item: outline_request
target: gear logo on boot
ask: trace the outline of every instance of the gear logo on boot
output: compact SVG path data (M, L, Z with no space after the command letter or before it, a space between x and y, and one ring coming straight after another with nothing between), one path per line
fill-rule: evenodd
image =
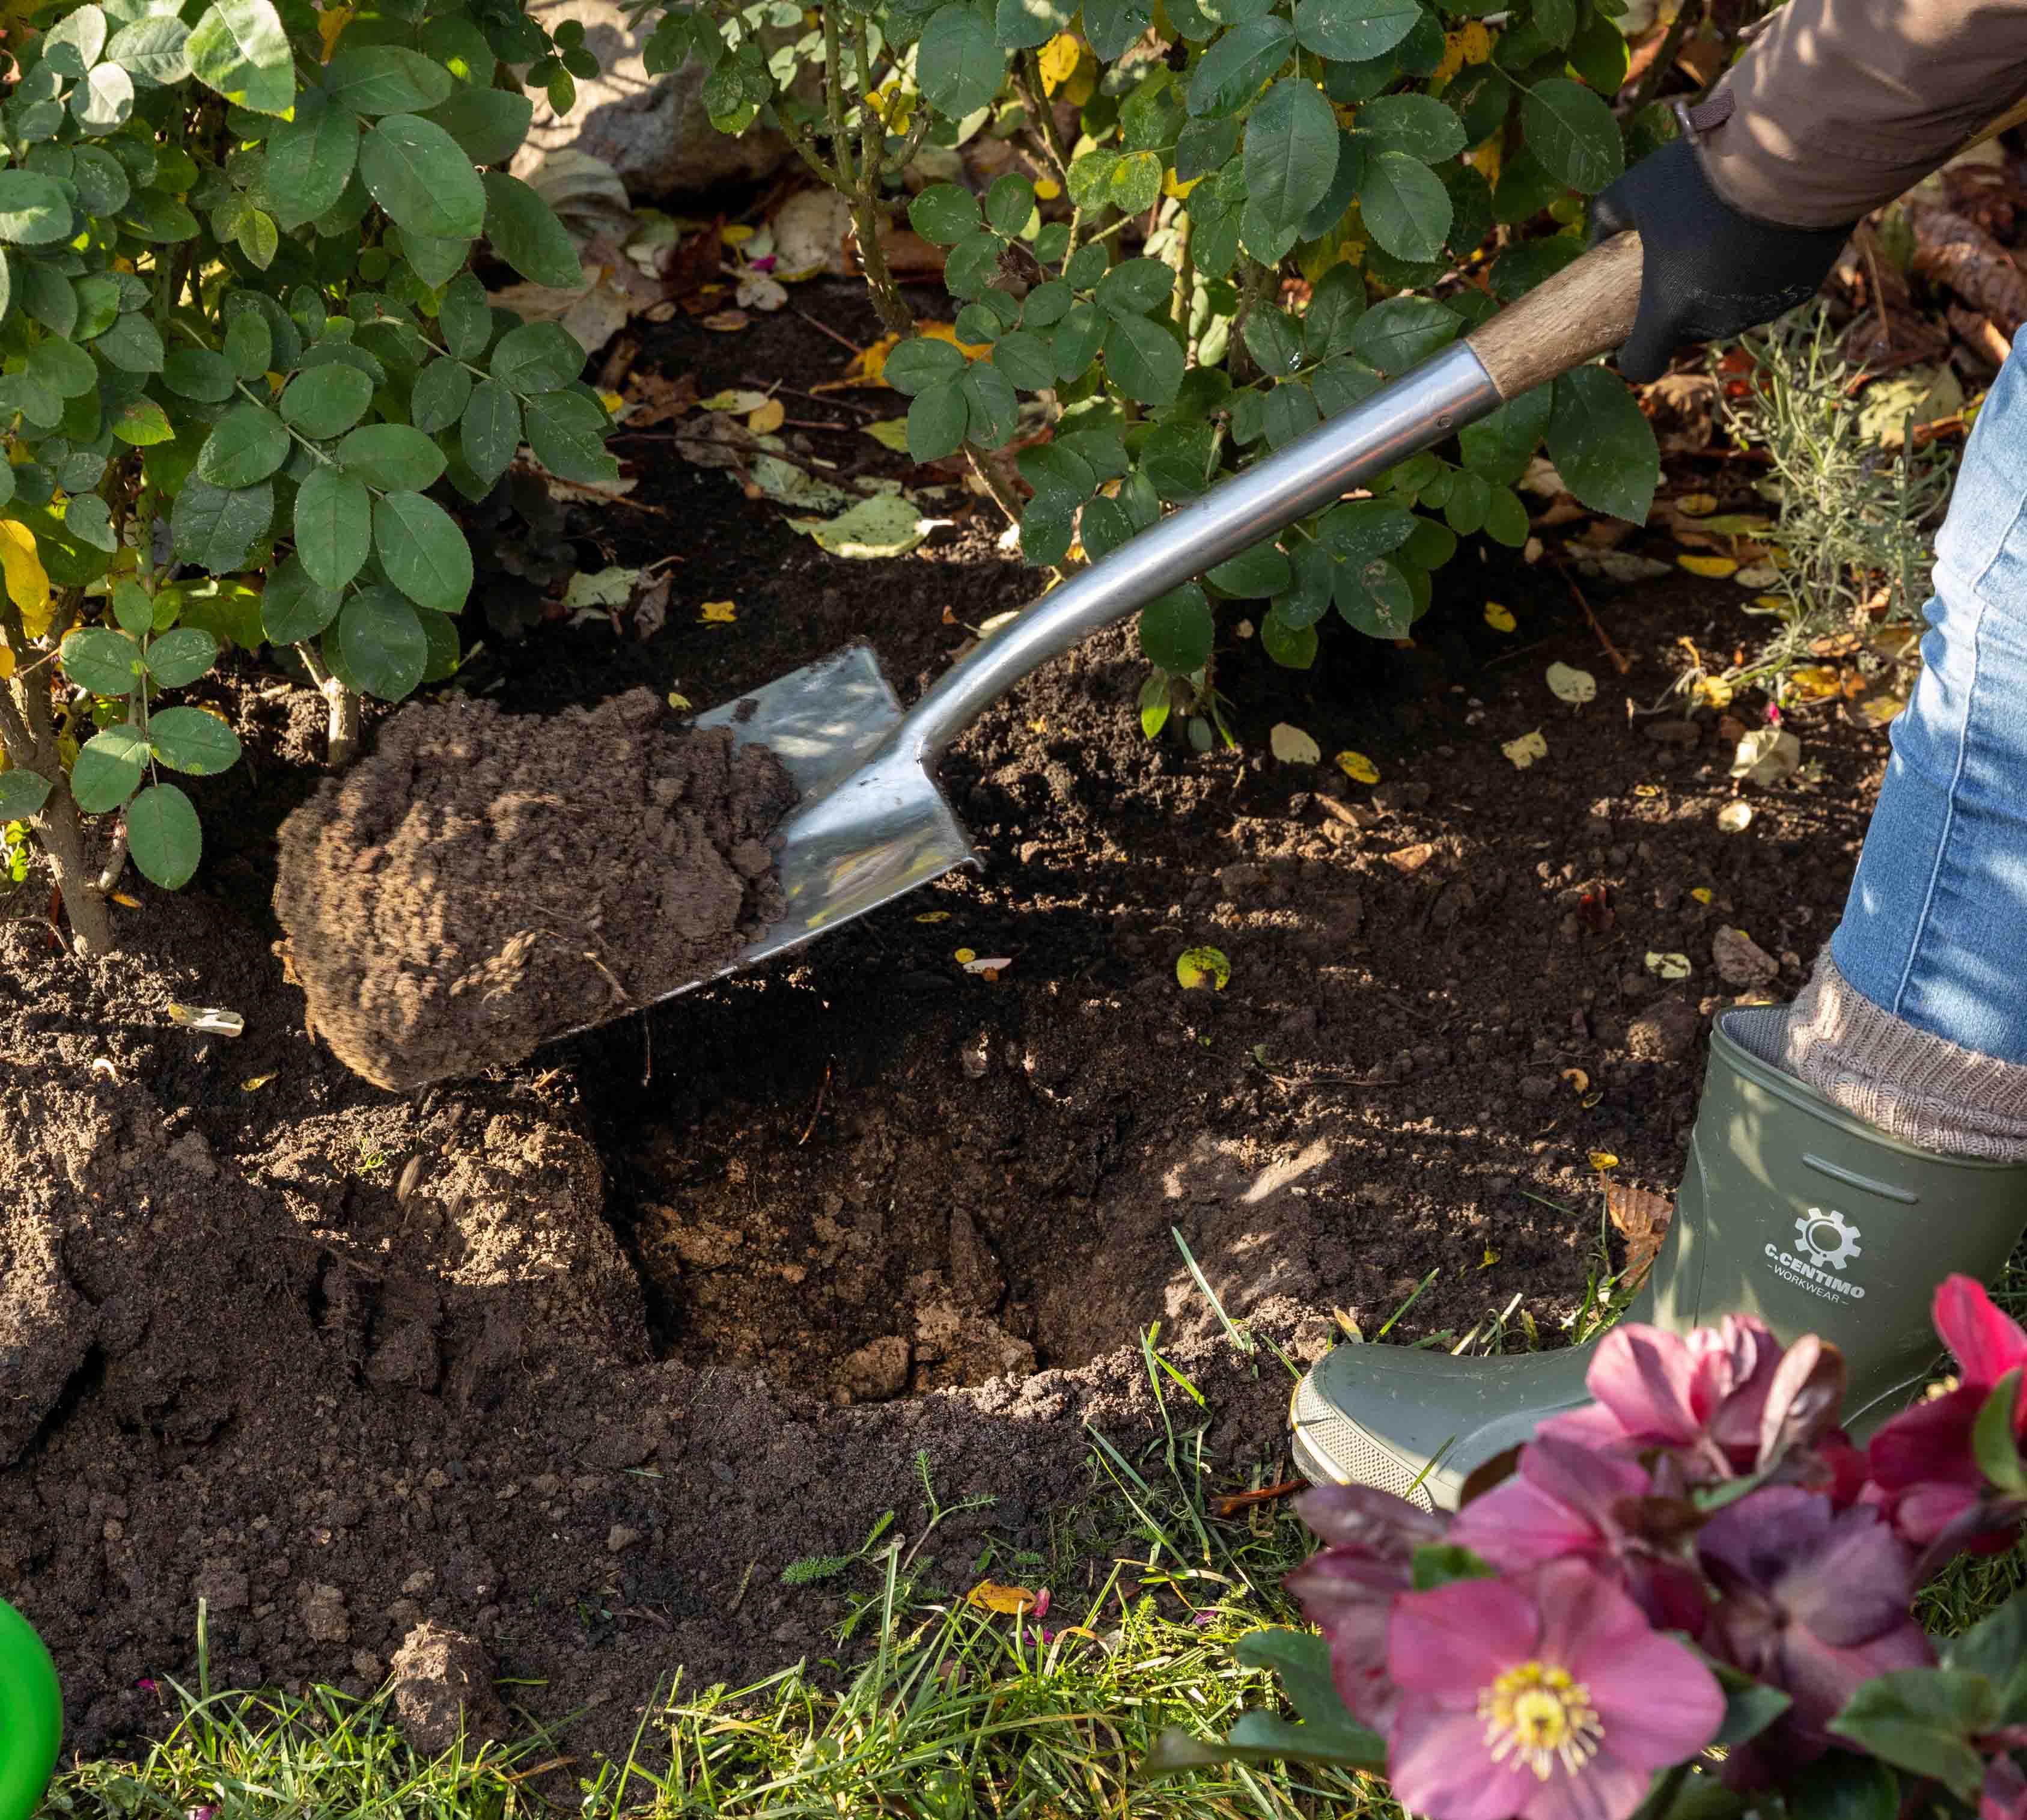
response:
M1852 1261L1861 1256L1860 1228L1839 1210L1811 1207L1795 1221L1796 1236L1791 1253L1770 1242L1764 1246L1764 1255L1774 1272L1788 1284L1826 1301L1856 1301L1865 1297L1865 1288L1843 1275Z
M1805 1216L1796 1220L1796 1251L1806 1254L1812 1264L1818 1268L1829 1264L1841 1272L1853 1258L1861 1254L1859 1229L1836 1209L1825 1211L1812 1207Z

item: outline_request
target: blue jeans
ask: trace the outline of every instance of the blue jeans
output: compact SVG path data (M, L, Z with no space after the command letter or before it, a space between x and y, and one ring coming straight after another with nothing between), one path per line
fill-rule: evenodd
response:
M1892 723L1892 756L1832 952L1839 969L1866 999L1918 1028L1984 1055L2027 1064L2027 334L2022 334L1973 426L1941 533L1919 678L1905 711Z

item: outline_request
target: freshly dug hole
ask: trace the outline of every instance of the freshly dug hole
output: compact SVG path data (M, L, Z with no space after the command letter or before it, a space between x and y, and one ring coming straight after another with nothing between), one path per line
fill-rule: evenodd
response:
M396 1091L522 1059L546 1039L715 972L781 914L770 836L796 799L788 774L764 748L735 748L729 732L679 725L652 692L640 688L587 710L518 718L473 700L404 708L383 728L375 751L289 817L281 829L275 906L315 1030L353 1071Z

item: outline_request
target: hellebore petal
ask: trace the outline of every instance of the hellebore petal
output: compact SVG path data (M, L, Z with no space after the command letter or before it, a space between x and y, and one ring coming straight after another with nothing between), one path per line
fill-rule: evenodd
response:
M1954 1274L1946 1278L1935 1291L1933 1312L1937 1331L1958 1360L1964 1385L1987 1392L2010 1370L2027 1364L2027 1331L1995 1306L1983 1284L1965 1275Z

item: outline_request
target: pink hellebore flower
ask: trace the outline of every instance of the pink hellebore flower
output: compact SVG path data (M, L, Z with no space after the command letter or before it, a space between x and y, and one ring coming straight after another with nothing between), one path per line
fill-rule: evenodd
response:
M1892 1670L1934 1665L1933 1649L1908 1610L1915 1583L1914 1552L1868 1505L1836 1512L1827 1497L1778 1484L1749 1493L1720 1510L1697 1534L1698 1556L1722 1596L1703 1641L1745 1672L1789 1693L1794 1704L1785 1722L1796 1742L1820 1748L1830 1741L1826 1728L1861 1682Z
M1988 1762L1981 1796L1978 1820L2027 1820L2027 1776L2010 1755L2000 1754Z
M2010 1371L2027 1364L2027 1333L1995 1306L1982 1286L1966 1275L1953 1275L1937 1288L1933 1316L1939 1334L1959 1360L1961 1386L1908 1408L1883 1426L1871 1440L1866 1458L1874 1488L1868 1497L1881 1507L1898 1532L1917 1546L1948 1554L1963 1550L1988 1553L2009 1547L2021 1513L2010 1501L1994 1500L1973 1453L1972 1434L1978 1415L1995 1386ZM2015 1412L2015 1434L2021 1432L2027 1398Z
M1283 1584L1328 1641L1334 1684L1349 1711L1362 1723L1383 1734L1392 1722L1400 1693L1387 1672L1387 1626L1395 1599L1412 1589L1412 1559L1415 1549L1442 1541L1446 1520L1372 1488L1331 1485L1316 1487L1295 1501L1298 1512L1327 1546L1289 1574Z
M1685 1501L1659 1498L1649 1471L1632 1460L1616 1459L1549 1435L1523 1449L1516 1473L1466 1505L1453 1523L1448 1538L1504 1571L1517 1572L1563 1556L1578 1557L1627 1592L1656 1627L1700 1633L1708 1608L1700 1578L1690 1567L1662 1552L1682 1530L1670 1514L1691 1512Z
M1693 1757L1715 1738L1726 1704L1715 1678L1685 1646L1656 1633L1628 1597L1580 1561L1560 1559L1519 1577L1460 1582L1397 1600L1390 1625L1389 1663L1402 1695L1389 1741L1388 1771L1396 1798L1409 1810L1439 1820L1623 1820L1645 1799L1654 1771Z

